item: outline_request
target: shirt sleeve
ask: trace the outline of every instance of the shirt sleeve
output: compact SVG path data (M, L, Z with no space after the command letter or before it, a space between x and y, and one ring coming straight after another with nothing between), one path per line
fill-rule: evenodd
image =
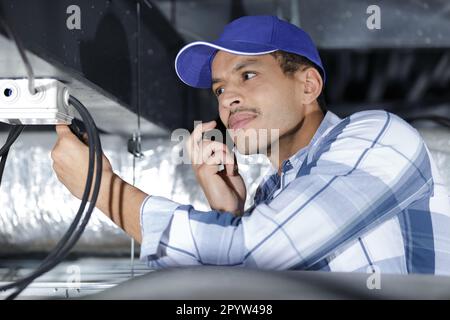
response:
M142 239L141 248L141 256L153 256L157 254L159 243L165 230L166 230L171 221L173 213L179 205L179 204L162 197L152 196L148 196L144 201L141 207L140 215Z
M230 213L214 211L204 212L196 210L191 205L182 205L162 197L148 196L141 207L141 230L142 234L141 253L141 260L146 261L151 268L158 268L185 265L241 265L243 260L244 246L241 219Z
M397 117L385 112L374 112L360 116L356 115L345 119L313 145L296 178L281 192L271 200L260 204L248 215L234 217L231 213L212 211L204 212L195 210L192 206L184 206L163 198L151 197L142 205L142 227L143 237L141 256L153 268L187 264L245 266L269 269L307 269L334 251L400 212L415 201L429 195L432 189L431 167L424 143L416 131Z

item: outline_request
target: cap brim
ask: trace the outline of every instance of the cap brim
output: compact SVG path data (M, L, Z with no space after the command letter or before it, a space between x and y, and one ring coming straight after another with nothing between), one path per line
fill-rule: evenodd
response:
M188 44L182 48L175 59L175 67L178 77L185 83L190 86L198 88L211 88L211 62L212 58L217 51L220 50L239 55L258 55L270 53L278 50L272 46L239 41L217 42L214 43L199 41Z

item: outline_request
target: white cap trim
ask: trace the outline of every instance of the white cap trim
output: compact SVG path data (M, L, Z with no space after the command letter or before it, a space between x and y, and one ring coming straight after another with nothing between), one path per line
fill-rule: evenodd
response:
M234 54L241 55L247 55L249 56L266 54L274 52L278 50L279 49L274 49L272 50L259 52L255 53L251 53L232 50L218 45L203 41L197 41L189 44L183 47L179 52L176 57L175 62L175 70L179 79L181 79L186 85L191 86L193 86L192 85L185 82L178 72L177 63L179 57L183 52L191 47L201 45L212 47L212 48L224 51Z

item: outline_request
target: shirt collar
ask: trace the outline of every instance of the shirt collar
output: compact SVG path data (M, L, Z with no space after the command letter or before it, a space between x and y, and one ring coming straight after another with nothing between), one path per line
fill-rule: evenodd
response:
M309 150L310 146L314 145L319 138L324 135L327 130L331 127L335 126L335 125L342 120L335 114L330 111L327 111L319 126L311 140L308 145L300 149L293 155L288 159L283 161L282 166L282 171L285 173L293 169L298 170L303 162L308 150ZM277 168L272 167L271 174L278 172Z

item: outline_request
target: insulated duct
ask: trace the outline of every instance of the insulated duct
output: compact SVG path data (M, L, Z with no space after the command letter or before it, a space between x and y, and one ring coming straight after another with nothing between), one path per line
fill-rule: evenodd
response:
M0 190L0 254L18 254L30 252L45 252L55 245L72 221L80 201L73 197L58 180L52 169L50 152L56 140L56 134L49 132L37 132L29 133L25 131L17 141L11 150ZM136 185L149 194L165 196L181 203L192 204L198 209L209 210L203 193L196 183L190 164L178 164L179 141L171 141L169 137L143 140L144 158L136 160ZM80 253L103 254L129 254L130 242L129 237L97 209L74 251ZM133 157L126 149L127 141L120 136L102 136L103 148L115 171L128 182L133 183ZM257 186L269 165L263 158L255 158L248 164L244 164L240 168L249 186L249 194L254 194ZM6 137L5 133L0 139L2 142ZM249 195L247 205L252 203Z
M9 160L5 169L4 178L0 191L0 254L18 254L28 252L42 252L50 249L68 227L80 202L73 197L57 179L51 167L50 153L57 136L50 132L34 132L28 135L25 131L12 148ZM197 184L190 165L178 163L179 148L178 141L171 141L169 137L143 140L144 158L136 160L136 186L150 194L165 196L181 203L194 205L197 209L208 210L208 206L203 193ZM100 212L96 211L93 215L87 228L75 249L76 252L99 254L129 254L129 237ZM450 184L450 130L441 128L424 128L420 130L448 187ZM104 152L110 160L115 171L123 178L129 182L133 181L133 156L126 151L126 139L110 135L102 137ZM240 170L248 187L247 208L252 202L252 198L263 175L271 168L264 156L254 157L249 161L240 156L238 160L240 164ZM0 140L5 140L6 134Z

